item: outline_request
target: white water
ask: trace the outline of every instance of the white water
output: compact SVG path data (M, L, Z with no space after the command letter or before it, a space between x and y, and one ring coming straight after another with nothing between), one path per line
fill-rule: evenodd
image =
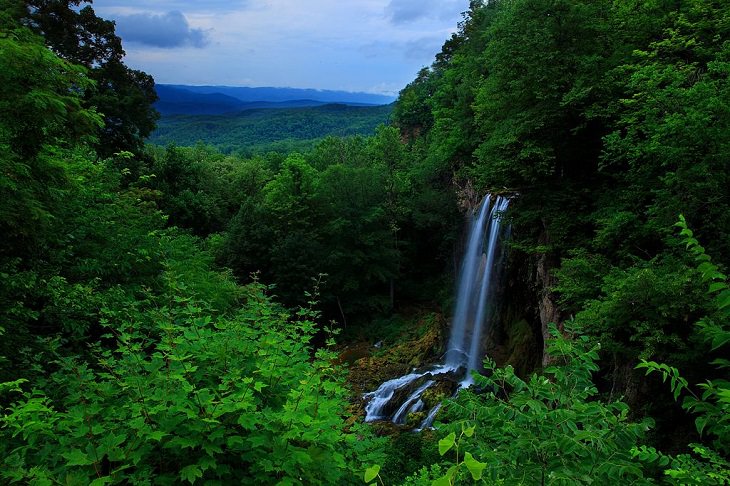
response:
M440 409L442 404L440 402L434 406L426 417L415 431L419 432L424 429L431 427L435 419L436 415Z
M432 380L428 380L412 393L412 394L400 407L393 416L392 421L397 424L404 424L408 413L416 411L414 405L419 403L422 408L424 404L420 398L424 391L436 382Z
M456 369L449 365L443 365L434 367L420 373L411 373L395 379L384 382L378 389L373 392L365 394L364 398L369 400L365 408L366 414L366 422L378 420L391 420L397 423L396 419L401 420L405 418L409 405L418 401L424 391L435 382L432 380L428 380L409 396L394 414L388 414L385 412L396 391L409 385L419 379L430 375L431 377L440 375L455 371Z
M460 271L455 310L448 345L443 364L418 373L411 373L384 383L376 390L363 396L367 400L365 421L390 420L398 424L405 423L409 413L419 411L425 406L421 398L424 392L436 382L433 378L462 370L464 374L458 388L471 386L473 380L470 372L479 370L482 357L482 333L493 317L495 288L494 281L501 266L500 255L500 244L503 234L500 216L508 207L509 199L497 195L492 204L492 198L487 194L470 224L466 248ZM400 405L394 413L395 404L390 403L397 391L409 386L421 378L427 378ZM417 430L430 427L440 407L440 402L432 408Z
M499 270L497 263L498 257L498 243L500 239L501 221L496 217L506 211L509 200L498 196L494 205L489 212L489 217L486 223L486 246L477 257L479 259L469 262L465 261L464 265L479 266L481 277L472 283L479 289L477 299L467 303L467 309L476 309L473 315L467 314L465 317L467 325L462 328L464 334L458 337L452 329L450 341L458 342L460 338L463 348L469 342L469 351L467 355L465 385L470 385L472 381L471 371L479 370L483 357L480 352L482 332L493 316L494 303L494 283L496 275ZM464 291L464 295L457 293L458 297L466 300L473 299L475 292ZM471 334L467 333L471 327Z

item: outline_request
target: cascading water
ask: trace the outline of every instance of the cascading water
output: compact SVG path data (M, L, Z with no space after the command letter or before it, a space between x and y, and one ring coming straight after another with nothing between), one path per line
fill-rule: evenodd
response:
M461 276L457 293L457 301L447 353L447 364L466 366L465 385L471 384L471 371L479 369L482 357L480 353L481 337L484 327L492 320L495 301L493 285L501 266L498 252L500 248L498 244L502 234L502 226L499 217L507 208L509 199L499 196L490 208L490 198L486 197L471 231L466 254L462 263Z
M501 267L502 241L508 233L501 223L501 215L508 207L509 199L501 196L492 197L487 195L470 223L466 249L460 270L455 309L448 346L444 358L444 363L385 382L376 390L363 396L367 400L365 421L389 420L397 424L404 424L409 413L421 411L424 407L423 394L441 378L457 375L462 377L458 388L471 386L472 382L471 372L479 369L482 357L482 332L494 317L495 299L495 281ZM421 423L418 429L430 427L441 404L434 405Z

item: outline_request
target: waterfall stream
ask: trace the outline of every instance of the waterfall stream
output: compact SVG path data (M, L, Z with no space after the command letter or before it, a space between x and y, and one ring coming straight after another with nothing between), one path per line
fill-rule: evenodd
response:
M487 195L472 218L458 280L456 302L448 345L442 364L429 367L385 382L374 391L364 395L366 416L365 421L389 420L397 424L404 424L410 413L422 411L425 406L424 393L441 379L459 379L457 389L470 386L473 382L471 371L479 370L483 355L482 336L484 330L495 316L496 293L495 282L502 265L502 241L507 235L507 229L502 224L500 215L508 208L509 199L501 196L492 197ZM435 403L431 407L416 431L431 426L442 403Z

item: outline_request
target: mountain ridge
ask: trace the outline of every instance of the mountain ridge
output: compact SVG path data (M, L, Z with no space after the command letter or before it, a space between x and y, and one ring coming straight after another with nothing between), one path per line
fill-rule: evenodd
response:
M183 89L197 93L206 94L218 93L233 97L243 101L290 101L296 99L310 99L323 102L358 103L377 105L389 104L395 101L397 97L380 94L361 92L353 92L341 90L325 90L310 88L273 87L252 87L217 85L196 85L160 84L166 86Z
M164 116L184 114L197 115L217 115L254 108L285 108L319 106L334 103L355 106L373 106L386 105L396 101L394 97L369 93L293 88L253 87L207 86L156 84L155 88L159 97L154 107Z

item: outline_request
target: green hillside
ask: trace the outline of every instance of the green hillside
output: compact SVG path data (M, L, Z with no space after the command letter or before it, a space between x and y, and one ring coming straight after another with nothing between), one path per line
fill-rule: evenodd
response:
M179 115L164 117L159 121L157 129L150 138L150 143L164 145L172 143L182 146L190 146L200 141L213 146L226 153L237 152L247 154L264 153L270 151L280 151L305 150L314 146L314 142L328 135L345 136L374 133L376 126L388 122L393 105L366 107L331 104L326 106L285 109L254 109L228 115Z

